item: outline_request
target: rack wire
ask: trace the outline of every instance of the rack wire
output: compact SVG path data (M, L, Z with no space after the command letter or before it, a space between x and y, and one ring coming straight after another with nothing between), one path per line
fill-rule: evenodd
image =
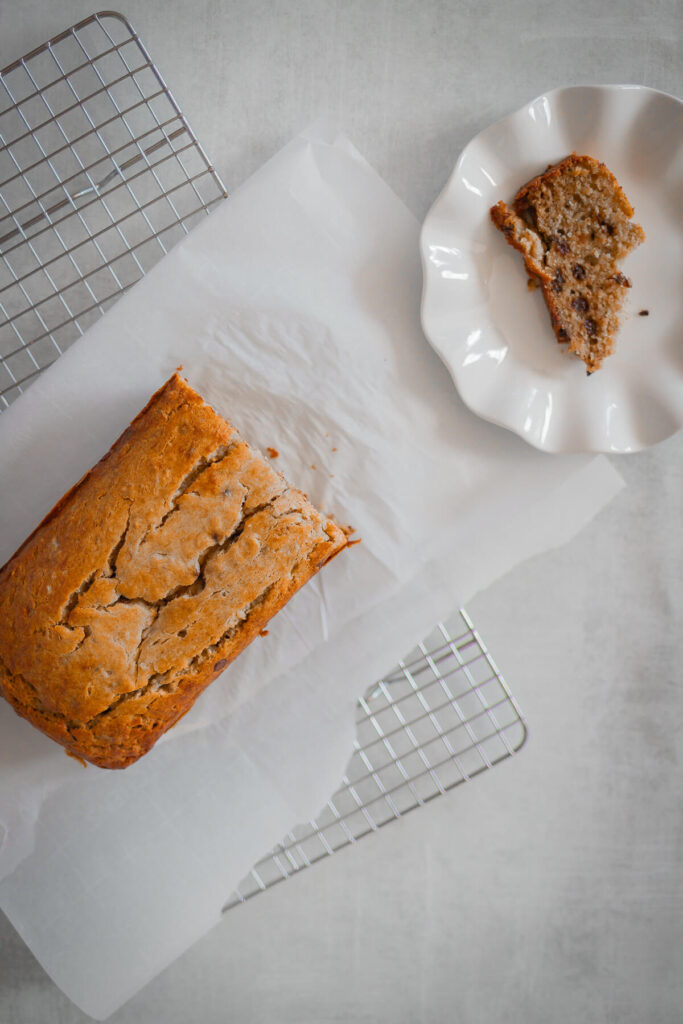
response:
M355 748L341 785L317 818L295 828L251 870L223 907L224 912L371 833L511 757L523 747L527 733L521 711L464 608L447 625L442 623L357 703Z
M228 194L131 24L116 12L100 12L78 23L0 72L0 412L207 213ZM225 911L513 756L524 744L527 732L520 710L466 612L462 609L447 625L441 624L358 702L355 748L340 788L316 819L296 827L255 865L224 906Z
M107 11L85 19L0 71L0 411L5 408L115 301L137 281L227 193L139 37L124 16Z

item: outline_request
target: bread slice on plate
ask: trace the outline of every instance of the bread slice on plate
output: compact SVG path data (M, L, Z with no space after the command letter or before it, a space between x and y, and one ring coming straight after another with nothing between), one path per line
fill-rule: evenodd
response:
M501 201L491 208L491 218L510 244L522 253L530 279L541 286L556 337L585 362L589 374L600 368L604 358L612 354L619 325L619 315L630 281L621 271L619 262L645 239L643 229L632 221L634 210L614 175L604 164L590 156L573 153L523 186L517 193L511 207Z

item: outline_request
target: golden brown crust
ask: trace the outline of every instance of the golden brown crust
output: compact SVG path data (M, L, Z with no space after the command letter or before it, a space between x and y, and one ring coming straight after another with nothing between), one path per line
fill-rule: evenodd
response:
M0 572L0 692L20 714L76 755L102 767L123 768L147 752L160 736L189 710L197 696L251 641L286 602L324 563L348 545L344 531L316 511L301 492L295 490L176 374L154 396L101 461L61 499Z
M569 342L569 350L583 359L590 373L599 368L603 359L612 353L619 324L619 312L630 283L619 269L619 261L644 240L643 229L630 220L634 211L617 180L608 167L591 157L573 153L524 185L518 192L511 207L500 201L490 211L491 218L510 244L522 253L528 273L540 283L558 342Z
M491 218L496 226L504 235L507 241L523 255L528 273L538 278L549 277L543 266L544 249L540 237L521 221L520 217L503 202L499 201L490 211Z

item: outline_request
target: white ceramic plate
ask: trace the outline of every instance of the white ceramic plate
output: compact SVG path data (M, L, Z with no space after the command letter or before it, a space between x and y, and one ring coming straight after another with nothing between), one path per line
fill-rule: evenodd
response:
M681 241L683 220L683 103L675 97L643 87L622 85L563 88L547 93L476 136L462 152L450 180L426 218L421 235L424 282L422 317L425 333L450 370L459 393L473 412L521 435L528 443L550 452L634 452L669 437L683 425L683 294ZM574 150L591 155L606 163L621 183L647 236L645 242L624 261L623 269L633 281L615 351L599 372L587 377L583 363L556 342L540 291L528 292L523 261L491 223L488 209L499 199L510 201L521 184Z

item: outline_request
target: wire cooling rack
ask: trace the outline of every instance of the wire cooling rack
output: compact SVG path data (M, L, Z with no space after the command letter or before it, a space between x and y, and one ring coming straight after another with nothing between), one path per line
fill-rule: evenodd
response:
M366 693L358 702L354 750L341 786L316 819L296 827L265 857L258 862L225 904L224 912L327 856L351 844L453 788L473 778L516 753L526 740L526 727L517 704L466 612L462 608L447 625L440 623L422 643Z
M0 410L5 408L115 301L164 255L173 244L227 194L224 187L147 52L128 21L117 13L105 12L86 19L0 71Z
M0 72L0 411L11 402L227 193L131 24L119 14L104 11L80 22ZM508 758L521 748L527 734L520 710L465 611L441 625L358 702L356 745L341 786L315 820L296 827L253 868L224 906L229 909Z

